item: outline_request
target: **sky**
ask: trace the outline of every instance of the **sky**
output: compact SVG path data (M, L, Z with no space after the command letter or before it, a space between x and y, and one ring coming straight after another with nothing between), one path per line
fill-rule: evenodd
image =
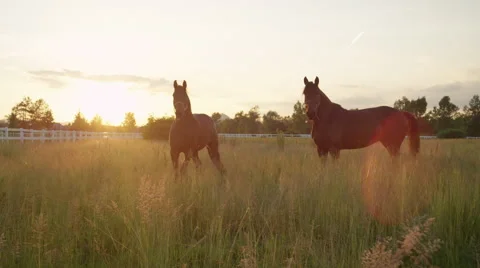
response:
M247 111L256 104L262 113L272 109L283 115L291 114L296 100L302 100L303 76L313 81L318 75L321 88L330 99L346 108L363 108L380 105L392 106L394 101L403 96L414 98L426 96L429 110L445 95L449 95L453 103L463 107L473 95L480 92L480 0L373 1L275 0L241 1L213 0L191 1L135 0L69 1L51 0L33 1L0 1L0 119L26 95L34 99L43 98L49 105L57 122L71 122L79 110L90 120L97 113L108 123L120 124L126 112L134 112L138 123L144 124L149 114L160 116L173 114L172 96L174 80L187 83L194 113L222 112L230 116L241 110Z

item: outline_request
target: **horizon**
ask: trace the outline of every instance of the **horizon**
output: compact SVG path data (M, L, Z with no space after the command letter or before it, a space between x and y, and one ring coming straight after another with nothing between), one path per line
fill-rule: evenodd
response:
M194 113L223 113L232 118L240 110L246 111L258 104L261 115L272 109L283 116L291 114L296 101L302 101L303 76L311 80L319 76L320 87L330 99L347 109L385 105L393 106L394 101L404 96L410 99L426 96L429 111L445 95L450 96L452 102L461 108L480 90L480 18L474 10L480 10L480 2L466 0L459 2L437 1L390 3L369 0L369 4L353 2L301 1L294 3L286 1L266 2L254 5L250 2L230 3L212 0L200 4L194 1L172 2L137 1L133 3L122 1L59 3L52 0L36 3L21 0L5 3L0 18L0 120L25 96L45 100L53 111L55 122L72 122L78 110L90 121L98 113L107 124L120 125L126 112L133 112L139 126L144 125L150 113L157 117L173 115L172 97L174 80L186 80Z

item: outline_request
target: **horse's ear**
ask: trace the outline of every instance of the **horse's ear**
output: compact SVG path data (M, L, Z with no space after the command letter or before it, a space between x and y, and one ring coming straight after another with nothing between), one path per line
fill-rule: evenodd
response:
M175 90L178 86L177 82L175 79L174 81L174 84L173 85Z
M309 81L308 80L306 76L304 78L304 84L307 85Z
M315 81L314 81L316 86L318 87L319 83L319 80L318 75L315 79Z
M187 87L187 83L184 79L183 84L183 88L186 89Z

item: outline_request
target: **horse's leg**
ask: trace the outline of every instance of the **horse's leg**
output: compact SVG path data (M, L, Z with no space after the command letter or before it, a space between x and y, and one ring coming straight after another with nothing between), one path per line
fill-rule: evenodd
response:
M193 154L192 150L189 150L183 154L185 154L185 159L183 163L182 164L181 168L180 168L182 175L185 174L187 166L188 166L188 164L192 158L192 154Z
M192 156L194 162L197 169L199 168L201 164L202 164L200 159L199 158L198 154L198 150L194 150L196 151L193 151Z
M318 155L324 164L326 162L328 154L328 149L327 149L317 146L317 151Z
M220 159L218 139L215 139L207 145L207 149L211 160L212 160L213 163L220 172L222 175L226 174L226 170L223 164Z
M178 161L179 155L180 153L176 150L172 150L171 148L170 153L171 159L173 166L175 174L175 179L178 175Z
M332 158L332 159L337 160L339 158L340 150L336 148L330 148L329 152Z
M382 145L386 148L392 159L396 159L399 154L402 141L399 142L398 140L390 139L388 140L381 140Z

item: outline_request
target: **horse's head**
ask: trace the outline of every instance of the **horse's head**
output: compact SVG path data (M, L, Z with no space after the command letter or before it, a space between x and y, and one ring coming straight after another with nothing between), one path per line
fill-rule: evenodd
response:
M175 113L176 117L179 118L183 116L188 112L192 113L191 112L190 100L187 94L187 84L184 80L182 85L178 85L176 79L174 82L173 105L174 103Z
M304 82L305 86L303 91L304 97L304 105L306 110L306 114L309 120L314 120L314 118L318 117L317 115L320 105L321 105L325 95L323 94L319 88L319 79L320 78L316 77L314 82L312 82L308 81L307 77L304 77Z

